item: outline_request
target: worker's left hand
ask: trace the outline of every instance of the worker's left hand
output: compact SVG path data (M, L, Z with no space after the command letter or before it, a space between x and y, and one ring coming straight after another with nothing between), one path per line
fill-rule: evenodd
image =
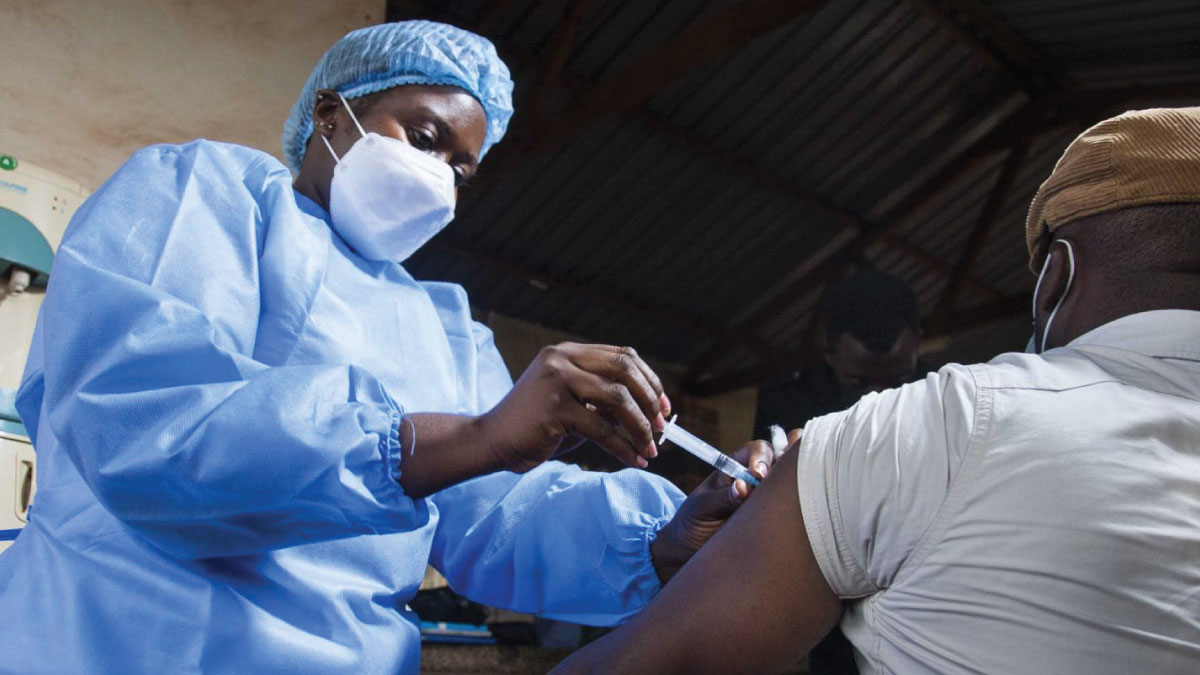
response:
M651 555L655 569L661 581L665 584L725 522L750 494L753 488L741 480L735 480L715 470L704 482L691 493L672 519L660 532L651 546ZM774 462L775 454L770 444L764 441L750 441L734 453L733 457L759 479L765 478Z

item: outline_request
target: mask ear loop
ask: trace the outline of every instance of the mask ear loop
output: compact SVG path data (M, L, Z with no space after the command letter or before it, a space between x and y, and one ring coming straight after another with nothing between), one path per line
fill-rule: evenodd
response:
M361 137L366 138L366 132L357 119L347 101L341 93L337 92L339 99L346 110L349 116L360 133ZM340 163L340 159L333 150L329 140L322 134L318 134L335 160L335 163Z
M340 164L340 158L336 154L327 138L322 134L318 134L326 146L328 150L335 160L335 163Z
M357 119L350 106L342 94L338 91L338 96L340 100L354 124L359 131L361 136L365 138L367 134Z
M1068 278L1066 287L1056 303L1046 323L1040 344L1036 345L1038 353L1042 353L1045 349L1046 342L1053 320L1071 288L1075 271L1075 263L1072 243L1065 239L1058 239L1053 244L1061 243L1066 246L1069 264ZM1035 288L1033 296L1033 314L1036 321L1037 300L1045 273L1048 268L1051 256L1047 253L1047 257Z
M1031 314L1034 322L1036 322L1037 306L1037 301L1044 276L1049 265L1051 256L1048 253L1044 262L1043 261L1043 266L1039 274L1032 297Z

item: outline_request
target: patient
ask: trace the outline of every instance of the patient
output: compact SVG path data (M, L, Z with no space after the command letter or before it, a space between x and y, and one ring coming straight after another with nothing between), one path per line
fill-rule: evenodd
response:
M980 366L949 365L919 382L862 398L853 408L811 421L753 497L638 616L564 662L556 673L774 673L793 663L840 622L863 673L1198 673L1200 664L1200 108L1136 111L1099 123L1074 140L1034 199L1025 225L1032 269L1041 271L1033 300L1035 354L1007 354Z

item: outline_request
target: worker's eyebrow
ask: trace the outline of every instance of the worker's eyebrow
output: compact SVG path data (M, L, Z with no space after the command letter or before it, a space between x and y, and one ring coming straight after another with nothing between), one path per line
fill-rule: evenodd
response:
M479 163L479 159L476 153L467 149L458 148L459 138L448 118L427 106L422 105L411 109L408 114L433 124L436 128L439 140L438 144L453 151L453 160L470 167L472 176Z

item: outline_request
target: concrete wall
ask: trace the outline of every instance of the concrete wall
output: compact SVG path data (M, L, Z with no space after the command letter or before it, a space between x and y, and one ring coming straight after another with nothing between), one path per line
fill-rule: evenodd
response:
M75 0L0 0L0 97L5 115L0 120L0 152L79 182L83 193L95 190L134 150L158 142L181 142L200 137L233 142L261 149L281 157L280 137L283 123L309 72L326 49L349 30L383 21L384 0ZM16 388L42 294L30 294L0 303L0 388ZM57 246L64 222L54 218L37 222L52 245Z
M0 0L0 100L4 101L4 118L0 122L0 150L73 178L93 190L136 149L152 143L184 141L200 137L240 143L279 155L282 124L309 72L326 49L349 30L383 21L384 0Z

